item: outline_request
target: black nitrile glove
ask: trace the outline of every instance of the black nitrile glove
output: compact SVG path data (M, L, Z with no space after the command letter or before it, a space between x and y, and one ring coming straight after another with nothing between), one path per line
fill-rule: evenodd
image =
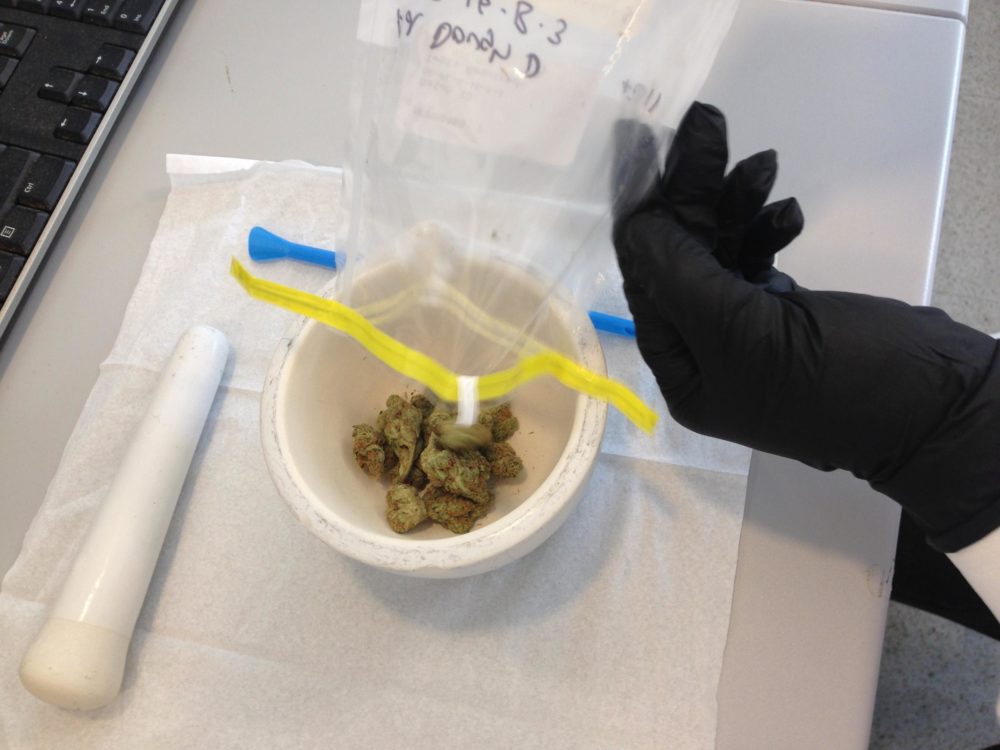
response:
M1000 350L993 338L955 322L941 311L868 295L804 290L772 267L773 256L802 230L802 216L794 199L764 206L776 174L776 156L772 150L749 157L725 175L728 154L725 119L717 109L696 103L684 118L667 157L664 174L638 208L616 219L615 244L642 356L655 375L673 418L689 429L826 469L846 469L904 506L942 552L956 551L982 538L1000 524Z

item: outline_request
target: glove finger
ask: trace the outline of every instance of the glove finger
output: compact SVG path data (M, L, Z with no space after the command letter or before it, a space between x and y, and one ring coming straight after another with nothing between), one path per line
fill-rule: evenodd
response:
M672 410L698 390L700 383L698 369L689 349L681 337L675 326L661 317L652 301L640 290L626 288L626 295L635 325L637 346L643 359L654 375L668 406Z
M786 246L802 231L804 220L798 202L793 198L767 205L753 221L744 235L736 266L746 279L759 286L772 287L770 283L760 284L760 277L772 272L776 253Z
M728 157L727 131L725 117L718 109L710 105L695 102L682 119L666 157L663 176L658 187L659 197L670 207L697 207L714 209L723 184Z
M792 242L804 229L804 217L797 200L793 197L767 205L755 216L744 234L741 259L772 257L779 251Z
M716 211L719 233L715 251L716 257L725 268L735 268L738 264L743 248L743 236L748 226L763 207L772 188L777 175L777 153L773 150L767 150L755 154L739 162L725 179Z
M725 229L736 226L746 227L762 209L776 179L778 166L776 150L771 149L759 152L740 161L725 179L718 204L717 215L721 227Z
M613 128L613 157L610 188L611 194L612 215L616 228L619 221L639 208L648 199L659 179L657 167L658 141L652 129L647 125L635 120L618 120Z

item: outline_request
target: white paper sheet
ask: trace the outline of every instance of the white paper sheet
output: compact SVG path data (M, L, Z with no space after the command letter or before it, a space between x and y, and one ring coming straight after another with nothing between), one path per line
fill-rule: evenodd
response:
M270 355L292 315L249 299L227 275L230 255L246 260L245 233L256 223L305 243L333 245L339 220L340 174L289 164L214 175L215 161L191 159L171 163L197 176L177 177L117 342L83 411L20 557L0 588L0 737L10 748L441 748L712 748L715 736L716 694L728 624L747 477L740 451L667 427L652 444L612 421L605 447L583 500L561 530L528 557L490 574L454 581L417 580L377 571L338 555L301 527L276 494L262 460L258 426L259 393ZM16 678L19 662L55 597L177 337L194 322L215 325L228 335L236 351L201 440L133 639L121 695L106 709L78 714L55 709L29 696ZM253 270L284 283L315 290L330 278L324 270L287 262ZM606 341L611 371L621 367L652 396L656 386L623 341Z

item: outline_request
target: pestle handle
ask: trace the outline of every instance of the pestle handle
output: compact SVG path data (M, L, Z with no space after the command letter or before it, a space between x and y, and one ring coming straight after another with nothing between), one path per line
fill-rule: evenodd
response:
M82 710L98 708L112 701L120 689L127 651L174 509L224 370L230 348L224 334L207 326L194 326L181 337L159 381L147 411L137 429L45 625L23 659L20 674L22 683L35 697L59 707Z

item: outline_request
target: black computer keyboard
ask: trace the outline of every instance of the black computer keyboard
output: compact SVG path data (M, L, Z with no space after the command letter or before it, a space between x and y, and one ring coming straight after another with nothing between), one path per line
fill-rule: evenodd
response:
M6 329L113 125L178 0L115 0L107 3L84 0L0 0L0 306L0 336Z

